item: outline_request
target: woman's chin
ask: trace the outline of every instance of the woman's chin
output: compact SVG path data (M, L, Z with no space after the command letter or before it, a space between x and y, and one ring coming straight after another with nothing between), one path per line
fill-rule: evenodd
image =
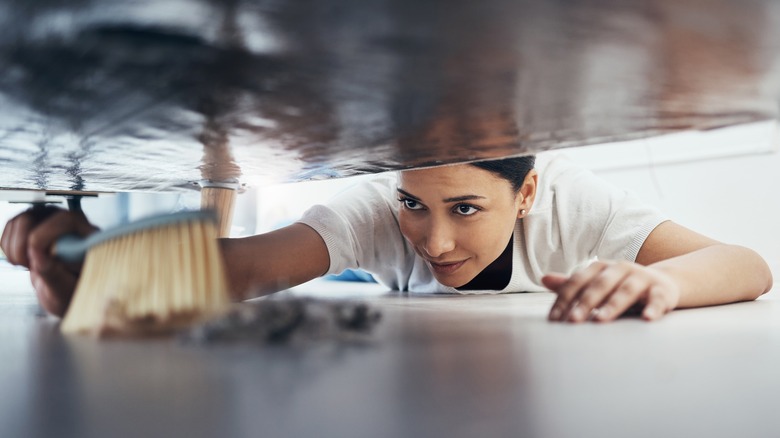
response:
M467 279L449 277L437 276L435 275L436 280L441 284L448 287L457 288L467 285L473 278L465 278Z
M463 286L469 283L476 275L471 275L470 259L466 259L458 263L443 265L437 265L429 262L428 265L435 279L442 285L455 288Z

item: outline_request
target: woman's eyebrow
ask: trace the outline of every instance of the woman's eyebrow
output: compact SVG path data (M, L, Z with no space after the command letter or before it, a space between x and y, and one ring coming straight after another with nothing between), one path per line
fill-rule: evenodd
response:
M420 201L421 200L417 197L399 188L396 189L396 190L403 195L411 199L418 201Z
M464 195L462 196L452 197L444 199L443 202L447 203L458 202L480 199L486 199L485 197L477 195ZM399 188L395 189L403 195L413 200L420 201L420 198L417 197Z
M462 196L454 197L444 199L443 202L447 203L456 202L460 202L464 201L482 199L486 199L485 197L477 195L466 195Z

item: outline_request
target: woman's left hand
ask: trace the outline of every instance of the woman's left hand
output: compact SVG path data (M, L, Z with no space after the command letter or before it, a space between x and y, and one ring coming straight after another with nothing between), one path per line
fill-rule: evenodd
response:
M622 261L617 262L597 261L586 268L569 276L558 274L549 274L543 277L543 284L558 295L549 315L550 321L567 321L576 323L591 320L606 322L616 319L633 306L638 305L643 307L641 315L645 320L656 320L676 307L680 298L680 288L672 278L663 271L634 263Z

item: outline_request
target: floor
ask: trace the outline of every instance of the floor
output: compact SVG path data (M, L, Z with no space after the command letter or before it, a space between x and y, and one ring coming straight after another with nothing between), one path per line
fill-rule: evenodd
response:
M383 315L374 333L359 339L323 340L309 343L271 346L248 343L206 346L190 345L167 339L110 341L62 337L56 320L40 315L22 270L4 270L0 290L0 370L0 424L4 436L25 437L187 436L192 437L306 436L329 437L488 437L719 437L776 435L776 412L780 396L780 303L771 294L755 302L674 312L655 324L628 318L609 325L572 325L548 323L545 318L553 297L545 293L490 296L410 296L380 290L364 284L318 284L297 289L296 295L360 297Z

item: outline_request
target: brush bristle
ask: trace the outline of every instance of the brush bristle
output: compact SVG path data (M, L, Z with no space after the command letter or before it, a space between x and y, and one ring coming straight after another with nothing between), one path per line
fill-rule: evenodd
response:
M62 323L63 333L87 333L97 335L142 335L166 333L189 326L223 312L229 306L228 285L218 244L216 227L213 222L195 220L145 230L111 240L90 249L85 259L80 279L68 311Z

